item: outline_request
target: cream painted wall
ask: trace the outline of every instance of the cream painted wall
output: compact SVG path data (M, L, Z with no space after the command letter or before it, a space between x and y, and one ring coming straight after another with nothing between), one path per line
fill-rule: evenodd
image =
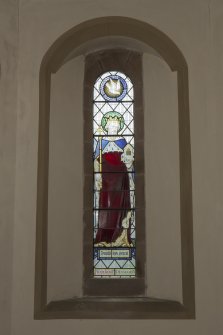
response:
M69 299L73 297L82 295L82 266L83 262L82 255L83 245L82 241L83 237L83 129L83 88L84 66L84 57L80 56L63 65L57 73L52 76L51 91L50 127L49 164L49 183L48 206L48 300Z
M2 0L0 3L0 334L6 335L10 334L11 312L12 269L12 255L13 233L14 211L15 165L16 131L16 114L17 92L17 38L18 34L17 1L7 1Z
M216 1L200 0L132 0L124 1L81 0L21 0L19 8L19 48L17 130L16 153L16 181L14 219L14 258L11 264L11 256L13 199L13 189L15 153L13 147L13 139L15 135L15 117L12 112L15 108L15 104L10 98L10 105L2 99L6 94L1 94L5 116L10 127L6 134L1 130L1 143L7 143L8 162L5 171L1 172L4 181L3 189L9 190L10 186L8 205L3 204L3 209L7 210L5 222L9 222L5 231L2 226L1 246L4 256L10 260L9 267L1 278L3 285L5 298L0 302L1 314L5 311L3 327L3 335L9 335L9 318L11 265L13 264L12 328L11 335L48 334L98 334L101 329L107 329L107 334L121 334L134 333L158 335L164 334L183 335L219 335L223 326L222 317L223 296L221 287L223 282L222 259L223 178L222 139L222 98L223 47L222 42L223 18L223 4L220 0ZM133 17L148 22L164 32L173 39L185 56L189 67L192 156L194 224L196 295L196 304L197 316L196 320L181 321L169 320L132 320L128 321L98 320L67 320L33 321L33 314L36 195L37 161L38 113L38 76L41 59L51 44L68 29L79 23L88 19L108 15L120 15ZM11 29L15 31L15 11L11 12L10 5L16 4L12 1L1 1L1 6L8 4L1 12L1 33L9 39ZM3 82L4 67L2 71L1 83L9 96L16 96L11 92L15 75L15 58L12 58L13 69L10 75L10 87L6 85L6 76ZM16 37L12 32L12 49L1 48L2 64L10 64L9 55L15 51Z
M145 151L146 213L146 242L147 250L146 255L147 283L148 287L147 294L152 297L182 301L181 247L180 224L180 188L179 165L178 112L177 83L177 77L163 60L159 57L149 54L144 54L143 59L144 108Z

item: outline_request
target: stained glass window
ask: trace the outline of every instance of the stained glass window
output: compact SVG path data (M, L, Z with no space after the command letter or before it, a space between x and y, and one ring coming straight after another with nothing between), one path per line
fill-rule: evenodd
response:
M94 262L94 278L134 278L136 271L135 258L136 260L135 207L135 186L134 177L135 173L134 164L134 91L132 82L125 74L115 71L111 71L103 74L95 81L93 96L93 135L94 179L94 199L93 218L94 240L93 248Z

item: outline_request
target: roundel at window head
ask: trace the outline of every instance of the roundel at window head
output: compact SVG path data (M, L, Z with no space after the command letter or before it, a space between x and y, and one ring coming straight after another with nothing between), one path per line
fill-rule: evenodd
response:
M118 101L122 100L125 96L127 92L127 84L125 80L125 79L118 75L110 75L103 79L103 80L100 87L100 92L103 97L105 100L114 101Z

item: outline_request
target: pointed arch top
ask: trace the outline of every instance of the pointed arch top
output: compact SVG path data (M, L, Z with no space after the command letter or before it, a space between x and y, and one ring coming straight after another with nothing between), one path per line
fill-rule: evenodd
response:
M176 71L183 68L187 68L187 63L181 51L171 39L164 33L148 23L127 17L115 16L107 16L93 19L83 22L72 28L59 37L46 52L41 65L41 71L47 67L49 71L55 73L62 65L64 61L71 51L77 48L83 44L94 39L102 37L117 36L132 38L144 43L155 50L165 61L168 64L172 71Z

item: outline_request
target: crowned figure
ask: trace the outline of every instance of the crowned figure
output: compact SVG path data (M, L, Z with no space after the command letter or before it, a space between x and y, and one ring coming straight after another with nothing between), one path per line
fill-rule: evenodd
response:
M118 135L124 126L124 118L119 112L109 111L102 118L100 132L94 154L95 188L98 194L97 203L97 207L99 208L97 233L95 239L95 246L106 247L127 247L132 246L130 234L130 223L132 214L131 209L134 205L130 190L134 189L133 166L134 154L133 147L127 143L124 137ZM102 130L104 133L102 136Z

